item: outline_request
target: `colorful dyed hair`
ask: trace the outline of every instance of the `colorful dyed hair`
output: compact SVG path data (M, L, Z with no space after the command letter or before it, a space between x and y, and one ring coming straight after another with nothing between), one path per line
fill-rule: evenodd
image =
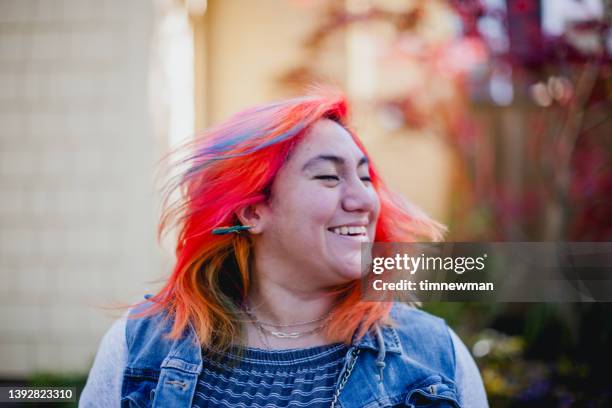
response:
M172 167L179 170L178 175L167 184L162 215L158 230L159 238L174 227L177 233L176 260L172 273L161 290L149 300L153 302L144 314L163 311L172 317L173 325L169 337L176 338L191 324L203 346L214 352L224 352L232 345L243 341L238 307L245 300L250 288L252 242L249 234L214 235L210 232L217 227L239 224L236 213L240 208L267 200L276 175L292 151L315 122L323 118L335 120L349 130L359 148L368 156L364 146L348 127L348 104L344 96L336 91L320 89L305 96L282 101L245 110L209 130L175 152L183 157ZM410 242L417 240L441 240L444 228L388 190L369 160L372 183L380 198L381 206L375 237L376 242ZM354 333L359 340L375 321L387 319L392 303L360 301L360 280L338 287L339 302L332 313L324 334L329 341L350 344Z

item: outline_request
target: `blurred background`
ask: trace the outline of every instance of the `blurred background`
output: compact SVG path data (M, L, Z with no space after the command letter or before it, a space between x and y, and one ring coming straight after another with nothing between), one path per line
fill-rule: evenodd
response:
M353 103L353 123L388 183L449 228L448 241L612 241L612 1L603 0L0 0L0 382L83 385L103 333L121 313L108 307L137 301L157 288L172 266L171 242L156 243L159 192L154 179L162 154L210 125L247 106L299 94L311 82L333 83L344 89ZM480 366L492 407L612 407L612 387L607 379L612 363L612 306L599 303L531 304L431 303L423 307L445 318L463 338Z

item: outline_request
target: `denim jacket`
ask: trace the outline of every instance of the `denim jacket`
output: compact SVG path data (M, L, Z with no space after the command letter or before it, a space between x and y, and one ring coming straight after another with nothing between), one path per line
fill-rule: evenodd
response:
M461 408L454 380L455 360L451 338L445 323L440 319L401 303L395 303L391 311L391 316L396 323L396 327L375 325L358 342L354 339L346 355L340 378L351 362L357 349L359 354L349 377L339 397L337 406L344 408L411 407ZM144 318L128 319L126 327L126 336L128 355L121 393L121 407L190 407L203 365L200 345L194 330L190 325L179 340L168 340L162 336L170 331L170 323L158 314Z

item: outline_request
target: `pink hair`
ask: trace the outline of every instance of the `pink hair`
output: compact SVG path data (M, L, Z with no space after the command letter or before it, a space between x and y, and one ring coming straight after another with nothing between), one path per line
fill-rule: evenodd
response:
M250 284L251 241L248 234L212 235L215 227L238 224L236 213L240 208L266 200L272 183L291 151L316 121L329 117L347 128L348 104L344 96L336 91L320 89L306 96L248 109L219 124L177 151L187 155L174 166L184 169L168 186L165 196L163 213L158 230L159 238L171 228L177 228L176 261L171 275L161 290L151 298L152 303L143 314L164 310L174 319L170 337L179 337L188 324L192 324L202 344L214 351L223 351L242 336L237 307L248 295ZM381 203L375 242L409 242L417 239L440 240L445 228L409 205L386 188L370 161L370 174ZM343 295L331 316L324 335L331 341L350 342L354 333L360 338L374 322L388 317L391 303L360 301L360 281L354 281L336 290ZM366 156L366 150L355 134L349 131ZM180 199L170 202L171 195L180 192Z

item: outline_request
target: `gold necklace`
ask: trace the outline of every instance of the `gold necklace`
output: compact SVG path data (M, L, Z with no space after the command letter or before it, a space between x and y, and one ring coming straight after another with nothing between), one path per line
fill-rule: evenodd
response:
M265 332L262 331L259 326L256 325L254 321L253 323L255 324L258 335L263 345L269 350L273 349L265 336Z
M282 324L267 322L263 322L256 318L257 322L262 325L274 327L290 327L301 326L321 321L328 318L331 314L333 310L333 306L330 311L321 317L311 320L297 323L287 324ZM245 305L244 308L245 313L251 317L253 317L253 311L249 307Z
M260 322L258 318L251 313L250 309L245 308L244 312L249 316L253 324L263 333L267 333L281 339L294 339L318 332L325 327L329 323L326 321L322 324L312 329L305 331L301 332L299 331L287 332L275 330L271 330L265 327L264 325L269 323ZM269 324L270 326L279 327L284 327L299 326L304 325L310 323L317 322L327 318L331 313L331 312L322 317L307 322L303 322L295 324L285 325L281 325Z

